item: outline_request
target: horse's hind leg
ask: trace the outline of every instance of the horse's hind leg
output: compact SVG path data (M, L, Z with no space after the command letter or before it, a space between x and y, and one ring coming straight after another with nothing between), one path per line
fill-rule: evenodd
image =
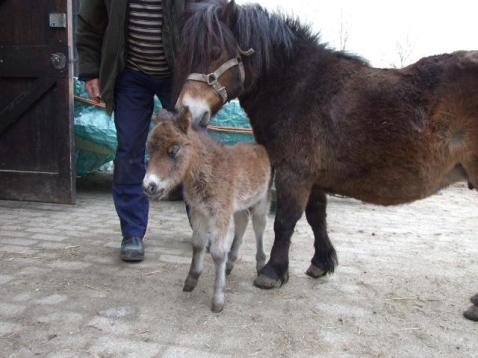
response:
M234 266L234 264L237 259L239 251L241 245L243 240L243 236L247 227L248 222L249 218L249 214L248 210L244 210L234 214L234 219L235 229L234 237L231 248L228 254L228 259L226 265L226 275L230 274Z
M268 263L262 268L259 275L254 282L255 286L265 289L270 289L278 287L288 281L289 251L291 237L297 222L301 217L306 206L310 190L310 185L301 178L299 173L288 172L284 173L277 169L276 174L275 182L277 193L277 206L276 215L274 223L275 238Z
M326 226L326 210L327 200L324 191L320 188L314 186L312 189L307 206L305 210L306 214L306 218L314 233L314 243L315 253L311 261L311 264L306 273L312 277L317 278L326 274L334 272L335 267L338 263L336 252L328 236Z
M193 255L191 264L189 272L184 284L183 291L187 292L191 292L196 286L198 282L199 277L203 269L203 265L204 255L208 241L208 237L207 234L197 230L194 230L192 239Z
M462 164L467 174L468 178L468 188L471 190L478 188L478 169L476 164L477 162L478 155L470 156L474 160L464 161ZM470 298L473 305L468 308L464 313L464 317L470 320L478 321L478 293Z

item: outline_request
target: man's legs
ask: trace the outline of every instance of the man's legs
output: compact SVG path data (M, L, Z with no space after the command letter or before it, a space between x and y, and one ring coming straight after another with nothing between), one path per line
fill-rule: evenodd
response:
M124 70L117 79L114 93L115 109L114 114L118 145L116 154L112 186L114 203L120 222L123 239L120 256L124 261L141 261L144 257L144 252L142 240L146 231L148 221L149 203L142 189L142 182L145 172L145 146L153 109L153 100L154 92L148 87L148 81L150 77L139 72L128 70Z

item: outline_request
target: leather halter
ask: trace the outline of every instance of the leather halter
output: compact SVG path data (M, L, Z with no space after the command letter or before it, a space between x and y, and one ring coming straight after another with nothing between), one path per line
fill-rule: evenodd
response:
M227 92L225 87L221 85L218 81L219 77L231 68L237 65L239 67L240 77L241 84L243 84L245 79L245 74L244 67L241 56L237 57L229 60L223 64L217 69L213 72L209 74L192 73L186 78L189 80L204 82L206 83L215 89L217 93L221 96L223 103L226 103L228 98ZM255 52L252 48L246 51L239 50L240 53L245 56L250 56Z

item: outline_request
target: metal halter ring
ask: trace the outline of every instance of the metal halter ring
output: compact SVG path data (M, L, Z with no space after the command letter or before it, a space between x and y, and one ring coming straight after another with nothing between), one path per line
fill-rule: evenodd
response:
M214 88L222 98L223 103L227 102L228 97L227 92L225 87L221 85L218 81L219 77L231 68L235 66L239 66L240 78L241 83L243 84L245 79L245 73L242 58L239 56L229 60L223 64L215 71L207 75L203 74L196 73L192 73L186 78L189 80L204 82ZM244 51L240 50L241 55L249 56L253 54L255 50L251 49Z

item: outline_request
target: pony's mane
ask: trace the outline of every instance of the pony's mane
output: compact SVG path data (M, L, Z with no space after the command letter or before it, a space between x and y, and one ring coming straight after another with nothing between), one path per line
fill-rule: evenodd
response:
M223 22L223 13L228 2L227 0L209 0L202 2L192 3L184 14L184 22L181 33L181 45L187 51L180 51L181 55L176 62L175 94L178 94L182 85L195 66L205 67L207 63L211 62L211 53L219 51L223 53L236 51L238 46L242 50L254 49L254 55L247 58L248 63L256 74L262 71L268 72L271 66L272 61L282 61L287 62L292 59L297 52L299 43L314 46L326 53L335 53L342 57L363 60L355 56L329 49L327 43L320 43L320 34L312 32L310 25L304 25L297 19L279 12L270 12L258 4L235 5L235 11L230 28Z
M241 48L245 50L252 47L255 51L255 55L250 58L253 68L258 68L263 65L265 71L269 71L271 61L279 48L280 50L280 57L287 61L293 56L296 50L295 45L298 41L302 41L307 39L317 44L320 36L311 34L310 28L299 23L298 19L294 19L283 14L270 12L263 8L257 4L249 4L241 7L237 5L237 16L236 21L232 29Z
M183 25L181 31L180 45L183 49L176 60L175 67L175 94L179 94L180 89L187 77L193 70L194 67L197 63L203 67L210 62L211 49L214 44L219 44L223 47L216 50L221 51L232 51L235 41L231 33L226 29L226 25L220 21L220 16L227 2L222 0L214 0L207 2L203 2L191 3L183 15Z

